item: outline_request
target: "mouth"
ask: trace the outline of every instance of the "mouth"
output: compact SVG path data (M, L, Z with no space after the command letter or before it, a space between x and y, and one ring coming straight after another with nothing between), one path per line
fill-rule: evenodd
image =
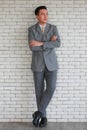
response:
M47 21L47 19L43 19L46 21Z

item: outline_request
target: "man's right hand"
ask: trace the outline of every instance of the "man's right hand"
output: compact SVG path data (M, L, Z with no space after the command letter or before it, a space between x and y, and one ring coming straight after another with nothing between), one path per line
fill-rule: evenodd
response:
M43 43L35 40L31 40L29 44L31 47L38 46L42 46L43 44Z

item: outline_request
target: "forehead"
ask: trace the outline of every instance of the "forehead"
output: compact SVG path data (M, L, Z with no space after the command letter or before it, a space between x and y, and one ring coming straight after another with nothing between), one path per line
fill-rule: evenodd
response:
M41 9L40 8L39 13L46 13L49 12L45 9Z

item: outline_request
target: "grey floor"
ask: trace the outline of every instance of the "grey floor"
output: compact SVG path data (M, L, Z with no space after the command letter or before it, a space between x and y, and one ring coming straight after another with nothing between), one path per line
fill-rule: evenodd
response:
M0 130L87 130L87 122L83 122L82 124L82 122L78 123L73 122L73 123L68 122L70 123L62 123L58 122L60 123L48 123L48 125L44 128L36 128L31 124L33 123L0 123Z

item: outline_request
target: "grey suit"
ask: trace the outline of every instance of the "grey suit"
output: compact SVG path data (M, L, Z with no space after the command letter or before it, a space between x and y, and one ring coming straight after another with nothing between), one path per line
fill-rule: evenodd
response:
M34 40L38 41L43 42L43 46L38 46L30 47L30 48L32 52L32 62L31 67L33 72L35 85L35 89L37 104L38 110L43 113L43 116L46 116L46 109L53 95L56 85L57 68L58 68L57 58L56 57L54 48L59 47L60 47L60 39L56 26L52 25L48 23L46 25L44 33L41 32L41 29L38 23L32 26L33 27L28 28L28 41ZM53 35L55 35L57 36L57 40L53 41L50 41L50 40ZM44 80L46 80L46 88L45 90Z
M49 24L47 24L45 28L45 32L43 33L42 33L39 25L38 23L33 26L29 28L29 34L28 32L29 36L28 34L29 41L31 40L35 40L40 41L44 43L43 46L37 47L33 47L31 48L32 52L32 63L31 67L33 71L37 71L40 72L44 70L45 66L45 64L49 71L57 70L58 66L58 65L54 49L55 48L60 46L60 39L56 26ZM55 41L50 41L50 38L54 35L55 35L59 38Z

